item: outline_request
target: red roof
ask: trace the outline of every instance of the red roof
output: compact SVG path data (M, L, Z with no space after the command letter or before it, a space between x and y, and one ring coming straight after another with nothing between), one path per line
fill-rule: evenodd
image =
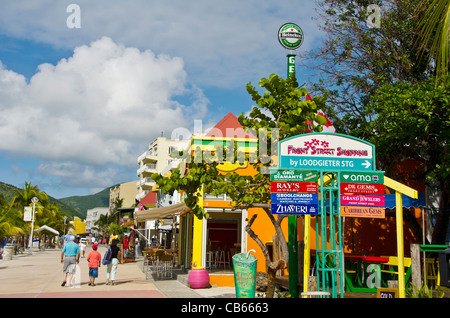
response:
M152 205L156 204L157 194L156 192L150 191L149 192L144 198L143 198L139 201L144 205Z
M233 113L228 113L225 117L214 126L205 136L210 137L214 136L217 137L227 137L232 138L230 137L243 138L257 138L253 134L245 132L242 125L239 122L237 117Z

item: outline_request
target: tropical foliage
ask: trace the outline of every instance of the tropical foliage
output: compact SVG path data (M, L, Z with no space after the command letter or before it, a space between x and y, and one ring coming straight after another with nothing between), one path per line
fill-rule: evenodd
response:
M25 181L25 186L21 189L14 189L14 197L10 200L3 196L0 196L0 237L1 239L14 237L16 241L24 241L25 236L29 236L31 229L31 222L24 222L24 211L25 207L33 205L31 200L34 196L39 200L35 205L35 213L34 230L46 225L62 233L67 229L66 221L70 216L61 212L60 208L56 202L50 203L48 195L44 192L40 191L37 185L33 185Z
M287 241L281 228L281 223L287 217L284 215L272 216L270 205L270 177L268 168L274 165L272 161L271 145L276 144L279 139L289 137L309 131L321 131L326 119L316 113L324 102L322 98L316 97L312 100L306 100L307 91L299 86L294 74L285 80L274 73L267 78L262 78L259 83L262 93L249 83L246 88L256 105L248 116L241 114L238 119L244 128L258 135L259 150L267 147L267 151L253 155L238 150L237 146L232 141L223 149L216 147L214 152L210 153L203 152L199 147L195 149L184 175L177 168L168 178L153 173L152 178L160 187L162 191L166 193L174 189L185 192L187 196L184 202L199 218L208 216L198 204L201 191L215 195L225 194L232 199L235 208L246 209L254 207L263 209L273 226L278 237L282 251L282 260L272 261L266 246L251 228L258 214L254 214L246 227L246 231L261 249L265 257L268 280L268 288L267 297L271 298L274 294L274 280L277 270L285 268L289 260L289 252ZM237 172L221 173L218 168L220 164L226 162L231 163L242 162L247 161L259 172L252 175L241 175Z
M311 68L317 71L319 80L313 83L313 94L327 95L326 112L338 132L348 134L374 143L378 150L377 159L380 170L385 170L387 175L397 179L392 168L396 163L407 160L414 160L424 167L422 174L413 177L420 177L420 182L440 193L439 206L431 244L445 244L445 235L450 217L450 198L448 181L449 151L448 74L450 7L450 0L424 0L417 2L406 0L320 0L319 4L322 28L326 35L326 39L321 47L306 54ZM375 26L367 21L375 16L378 22ZM374 6L379 9L377 15L367 9Z

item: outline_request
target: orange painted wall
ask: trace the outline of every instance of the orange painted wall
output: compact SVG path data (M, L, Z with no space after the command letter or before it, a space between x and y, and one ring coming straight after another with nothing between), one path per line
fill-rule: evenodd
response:
M262 208L253 208L248 210L248 220L250 220L254 214L258 214L258 215L252 226L252 229L255 233L261 240L264 244L267 242L272 242L273 237L276 233L273 225L269 218ZM261 250L257 243L247 234L247 251L253 249L257 252L252 254L258 258L257 271L266 272L266 267L265 258ZM289 219L285 218L282 223L282 229L285 235L284 235L287 241L288 225L288 220Z

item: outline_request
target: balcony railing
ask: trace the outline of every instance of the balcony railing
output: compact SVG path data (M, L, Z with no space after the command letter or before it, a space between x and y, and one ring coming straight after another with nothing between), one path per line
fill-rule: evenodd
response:
M138 188L147 183L151 183L155 184L155 182L151 177L147 177L142 179L138 181L137 182L137 188Z
M157 165L155 164L148 164L144 165L137 170L137 174L138 176L142 174L143 172L148 170L148 172L156 172Z

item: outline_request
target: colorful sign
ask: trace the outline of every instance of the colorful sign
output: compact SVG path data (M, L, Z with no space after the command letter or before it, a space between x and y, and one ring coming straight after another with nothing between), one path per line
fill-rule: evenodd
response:
M285 49L292 50L298 49L302 45L304 38L303 32L301 28L297 25L293 23L286 23L281 26L278 32L278 39L280 43Z
M271 203L275 203L296 204L314 204L318 205L318 193L271 193Z
M295 181L302 182L300 181L318 182L318 176L317 172L310 171L292 170L273 170L272 172L271 170L270 180L273 181Z
M346 183L340 183L340 189L341 193L363 194L371 194L384 195L385 193L385 188L383 184L366 184Z
M341 206L341 216L346 217L351 217L372 218L385 218L385 210L384 208L376 207L371 207L351 206Z
M313 204L309 205L305 204L300 205L294 204L286 204L272 203L271 206L271 210L272 214L281 214L298 215L302 215L309 214L314 215L318 214L318 206L317 204Z
M340 182L362 183L379 184L384 184L384 171L369 172L355 171L345 171L340 174Z
M317 183L313 182L271 182L271 192L274 193L301 193L299 192L308 193L316 193L318 192L318 188Z
M374 157L374 145L359 139L349 136L332 133L311 133L288 138L279 142L279 167L284 168L306 170L342 170L371 171L375 170Z
M366 206L370 206L385 207L385 196L383 195L353 195L341 194L340 199L341 205L349 205Z

